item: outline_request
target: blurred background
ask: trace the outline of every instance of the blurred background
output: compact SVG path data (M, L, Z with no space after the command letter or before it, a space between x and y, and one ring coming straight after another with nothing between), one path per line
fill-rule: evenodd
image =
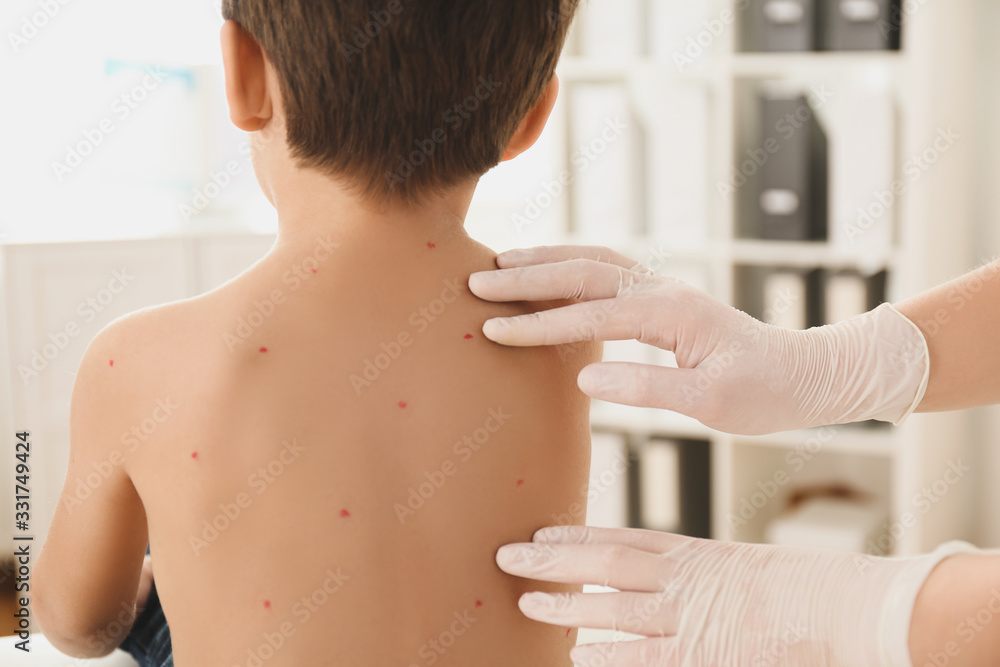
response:
M467 220L470 234L495 249L567 242L608 245L781 327L804 328L845 319L887 300L899 300L988 262L1000 251L1000 134L994 120L1000 116L1000 58L992 28L1000 24L1000 4L990 0L707 0L585 0L559 69L564 87L552 121L534 150L484 176ZM132 310L205 292L239 273L268 251L277 220L252 177L245 136L227 122L218 39L222 19L214 0L144 3L120 0L7 0L1 12L0 85L7 94L0 117L5 133L0 178L0 482L0 557L13 554L16 432L31 431L31 532L41 546L67 467L69 401L75 369L89 340L108 322ZM747 438L721 434L674 414L595 403L591 524L637 526L733 540L819 545L878 554L913 554L955 537L1000 547L1000 409L915 416L900 428L865 424ZM671 354L624 342L608 344L605 358L671 364ZM0 586L11 586L10 564L4 564Z

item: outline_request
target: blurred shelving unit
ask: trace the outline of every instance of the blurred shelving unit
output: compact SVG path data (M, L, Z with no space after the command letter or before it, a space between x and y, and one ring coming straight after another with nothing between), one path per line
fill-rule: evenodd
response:
M563 152L553 168L573 170L588 109L574 104L576 90L593 86L623 97L630 127L644 147L637 155L612 160L626 173L601 173L601 188L584 174L570 183L570 205L552 205L545 242L607 245L703 289L738 307L748 267L852 271L864 276L887 272L885 300L898 301L973 268L968 252L973 217L969 209L970 145L959 140L914 179L884 215L893 228L880 242L847 243L834 237L833 218L828 242L758 240L744 232L748 198L719 192L758 140L755 105L757 93L770 88L827 91L833 98L857 90L885 95L892 107L891 173L885 187L912 174L912 160L932 148L939 132L951 129L959 136L972 127L974 54L968 44L978 12L973 0L922 4L904 14L902 47L894 51L749 53L740 48L745 3L725 0L696 3L593 0L584 4L559 70L563 90L550 145ZM711 450L712 536L725 540L764 541L765 527L799 485L845 483L875 499L887 517L878 553L909 554L925 551L948 539L971 538L972 483L940 486L951 464L966 463L972 438L967 414L916 414L900 427L853 425L752 437L721 434L677 413L595 403L592 418L596 430L625 433L635 459L649 436L704 441ZM846 134L862 128L856 112L819 106L815 111L829 131L834 152ZM633 192L634 180L641 182L644 206L626 211L634 220L607 219L601 234L587 218L596 209L613 210ZM633 344L614 343L605 358L662 363L666 356ZM748 518L740 513L774 474L784 471L790 480ZM841 171L873 158L864 150L837 155ZM915 526L898 529L909 514L917 515ZM517 235L509 245L529 245Z

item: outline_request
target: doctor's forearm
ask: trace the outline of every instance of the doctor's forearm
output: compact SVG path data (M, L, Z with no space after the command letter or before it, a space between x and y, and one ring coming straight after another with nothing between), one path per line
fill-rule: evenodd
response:
M928 412L968 408L1000 402L1000 266L1000 262L994 262L967 275L900 303L896 307L920 328L926 338L930 354L930 378L926 393L917 411Z
M918 596L912 619L909 642L912 664L916 667L927 665L946 665L950 667L969 667L1000 664L1000 555L956 555L941 562L931 574Z

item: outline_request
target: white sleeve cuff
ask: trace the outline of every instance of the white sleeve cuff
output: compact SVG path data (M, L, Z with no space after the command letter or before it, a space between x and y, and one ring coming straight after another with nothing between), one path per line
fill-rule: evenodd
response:
M917 598L931 572L945 559L956 554L978 552L977 547L965 542L953 541L943 544L930 554L911 558L910 566L903 570L893 584L891 593L885 602L882 614L882 637L886 639L883 648L883 664L887 667L913 667L910 655L909 640L912 618Z
M894 313L911 327L917 334L918 344L921 348L917 353L922 360L924 368L921 380L917 388L916 395L910 404L899 418L893 422L893 426L899 426L918 408L923 399L929 382L930 366L930 360L929 349L926 338L917 325L904 315L890 303L884 303L881 307Z

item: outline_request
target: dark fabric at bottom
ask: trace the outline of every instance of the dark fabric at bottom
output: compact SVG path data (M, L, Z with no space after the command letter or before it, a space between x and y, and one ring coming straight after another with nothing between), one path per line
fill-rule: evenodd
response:
M121 649L131 654L141 667L174 667L170 632L153 582L146 607L137 619L129 634L120 646Z

